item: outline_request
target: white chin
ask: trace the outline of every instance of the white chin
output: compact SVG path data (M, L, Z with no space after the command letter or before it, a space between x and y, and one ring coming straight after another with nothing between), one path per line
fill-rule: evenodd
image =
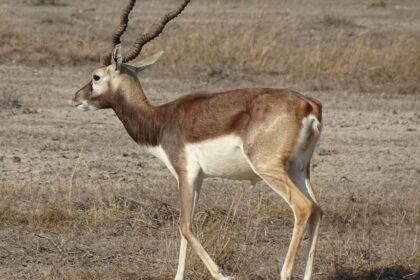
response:
M87 102L84 102L77 106L78 109L84 111L94 111L99 109L95 107L86 103Z

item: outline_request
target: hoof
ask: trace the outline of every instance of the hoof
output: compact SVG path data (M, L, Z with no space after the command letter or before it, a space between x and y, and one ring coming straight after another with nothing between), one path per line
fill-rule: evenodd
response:
M222 280L235 280L235 277L231 276L220 276L222 277L218 279Z
M216 279L221 280L235 280L235 277L231 276L225 276L223 272L224 271L220 269L218 275L219 273L219 277Z

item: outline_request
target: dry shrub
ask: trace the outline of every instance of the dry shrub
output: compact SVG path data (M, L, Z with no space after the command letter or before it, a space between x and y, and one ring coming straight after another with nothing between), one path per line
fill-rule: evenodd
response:
M342 17L334 15L327 14L322 17L322 21L321 21L324 26L338 28L351 28L360 27L356 24L349 18Z
M420 38L411 38L407 36L386 36L369 34L352 38L343 33L338 33L332 41L299 47L295 51L295 56L290 57L289 72L294 80L299 81L311 80L315 89L336 89L353 90L365 92L378 91L390 91L404 93L420 93L419 83L420 79Z
M242 24L227 24L223 22L212 25L212 32L208 31L209 26L201 25L190 27L183 27L173 32L166 38L165 47L172 50L167 59L171 70L176 73L181 65L189 65L188 75L199 73L206 77L229 78L236 79L244 76L263 75L276 76L289 82L312 90L326 90L337 89L350 91L416 93L420 93L420 37L401 34L392 35L368 33L356 36L342 29L332 30L333 34L309 40L302 40L299 31L281 22L269 27L257 17L254 22ZM334 19L334 23L327 24L341 25L350 23Z
M385 187L381 190L388 195L381 197L371 193L368 186L367 195L357 198L351 195L343 195L336 199L334 203L325 205L324 209L325 213L323 220L324 236L328 241L327 248L334 254L330 254L323 260L330 265L331 270L326 279L330 280L381 279L397 280L402 279L417 279L419 275L418 264L420 260L420 255L416 253L419 243L417 239L418 223L420 216L418 209L419 205L415 197L400 196L400 192L393 195L391 190Z
M414 272L409 269L399 265L390 265L392 266L372 269L370 270L355 271L352 269L340 271L335 275L327 279L330 280L369 280L373 279L390 280L399 280L403 279L410 280L415 280L420 279L420 272Z
M396 92L404 94L420 93L420 35L397 30L368 30L354 22L351 18L334 15L324 15L317 26L302 26L285 18L280 17L268 20L265 16L263 7L254 7L254 12L247 21L225 15L220 16L220 21L209 24L198 21L193 24L176 23L162 36L164 49L170 50L156 67L162 72L169 69L171 74L193 77L197 76L207 79L225 79L252 78L252 76L270 76L312 90L340 90L366 92ZM314 36L308 29L318 30ZM223 10L220 6L217 10Z
M151 197L145 196L141 202L121 195L119 191L114 191L102 193L96 193L84 188L73 189L73 186L63 185L33 186L29 192L26 187L15 183L5 182L0 182L0 226L29 226L33 229L46 229L56 232L66 231L70 229L81 230L90 229L94 230L109 225L119 227L122 221L129 221L138 228L140 233L149 229L155 230L177 224L179 217L178 209L164 201ZM9 199L16 200L18 196L21 203L17 205L8 203ZM22 210L21 205L26 205Z
M61 6L65 4L62 4L55 0L32 0L31 3L36 6Z
M378 8L385 8L387 5L385 1L383 0L376 0L378 1L374 1L369 4L369 7Z
M227 78L237 78L245 75L279 73L279 58L276 52L279 43L277 39L280 33L284 31L287 27L283 24L277 24L273 27L263 23L261 19L262 15L256 15L252 22L228 22L227 17L221 21L210 25L197 23L193 26L189 25L185 25L172 29L170 34L165 37L163 44L165 48L171 50L167 55L167 60L171 71L175 72L179 71L181 65L187 65L187 76L195 73L206 77L222 79Z
M46 205L41 209L33 214L31 218L33 227L37 229L40 228L47 228L58 227L68 225L71 221L77 219L71 212L57 204L53 203L50 203Z
M39 65L50 65L52 64L73 65L100 60L97 51L100 44L97 40L91 39L75 38L68 36L49 36L47 37L33 36L24 31L24 30L2 15L0 19L0 63L9 60L20 63L35 63Z
M79 65L82 63L98 61L99 57L97 53L98 43L94 41L75 40L74 38L58 38L54 40L46 40L34 39L30 37L20 37L19 41L9 41L8 46L3 49L4 55L10 57L17 62L26 62L24 61L35 62L41 65L57 64L68 65Z
M157 45L168 51L162 61L155 66L161 74L187 78L226 79L251 78L257 76L277 77L287 83L314 90L325 90L336 89L350 91L416 93L420 92L420 35L401 31L368 31L355 23L351 19L333 15L323 15L315 36L308 33L309 26L301 26L282 17L266 19L263 8L258 7L246 21L231 18L222 14L219 21L209 23L197 21L190 24L179 22L172 24L164 33L161 39L146 48L146 54L152 50L158 49ZM0 53L3 61L10 58L18 62L29 62L41 64L49 64L53 63L77 65L99 61L99 50L109 43L98 37L74 38L69 35L44 38L34 38L18 28L7 25L5 20L0 20Z
M0 229L11 225L15 225L18 224L27 225L29 222L26 216L26 215L23 214L19 212L14 209L9 205L4 205L6 206L0 206Z
M31 272L32 278L67 279L172 279L176 268L179 244L178 221L178 208L166 199L178 200L169 190L151 186L147 189L115 183L108 187L96 185L53 186L45 185L25 185L0 183L0 228L5 231L19 228L20 240L28 249L25 254L21 253L14 255L19 261L33 255L35 261L40 259L46 263ZM317 255L315 273L319 279L337 280L370 279L416 279L418 272L416 265L420 260L416 250L419 244L415 233L419 218L418 201L413 197L409 199L397 192L395 197L390 195L355 198L344 194L342 189L336 188L333 203L324 203L323 208L325 213L321 228L319 250ZM278 279L279 267L289 244L293 223L293 216L289 208L278 195L266 187L258 186L254 190L231 186L224 189L207 188L197 210L193 231L209 253L222 268L241 279ZM189 249L187 275L191 279L209 279L209 272L193 251ZM302 274L302 261L307 241L303 240L296 268L296 275ZM49 249L41 252L34 247L32 252L29 245L37 242ZM56 258L43 254L54 254L64 260L58 267L52 263ZM13 237L6 240L13 245ZM325 201L333 200L325 196Z

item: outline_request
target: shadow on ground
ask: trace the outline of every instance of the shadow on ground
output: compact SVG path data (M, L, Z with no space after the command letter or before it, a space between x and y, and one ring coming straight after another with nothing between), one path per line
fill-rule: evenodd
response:
M371 270L360 271L342 270L337 272L337 273L328 279L332 280L420 280L420 271L413 271L407 268L400 266L391 266L393 267L379 268Z

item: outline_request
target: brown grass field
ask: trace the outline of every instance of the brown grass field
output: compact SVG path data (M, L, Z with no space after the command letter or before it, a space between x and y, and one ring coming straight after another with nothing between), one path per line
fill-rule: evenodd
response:
M317 98L324 104L324 131L312 161L312 177L324 212L315 264L314 279L337 280L369 280L420 279L420 3L416 0L339 0L259 0L243 0L215 1L193 0L191 5L145 51L145 55L161 50L166 51L161 60L141 77L145 91L154 104L161 104L191 91L203 89L214 91L243 87L288 87ZM179 241L178 221L179 205L176 181L159 161L144 153L129 137L112 111L80 112L68 105L73 93L88 80L100 57L110 46L110 36L119 19L119 12L126 1L0 0L0 279L173 279L176 270ZM286 203L262 182L252 189L246 182L210 179L205 182L195 220L194 230L206 249L223 269L240 279L277 279L291 236L293 217ZM132 16L128 32L123 38L123 48L178 2L174 0L141 0ZM189 250L187 269L187 279L210 279L210 275L196 255ZM303 277L304 254L299 254L295 267L295 280ZM307 245L304 238L301 251Z

